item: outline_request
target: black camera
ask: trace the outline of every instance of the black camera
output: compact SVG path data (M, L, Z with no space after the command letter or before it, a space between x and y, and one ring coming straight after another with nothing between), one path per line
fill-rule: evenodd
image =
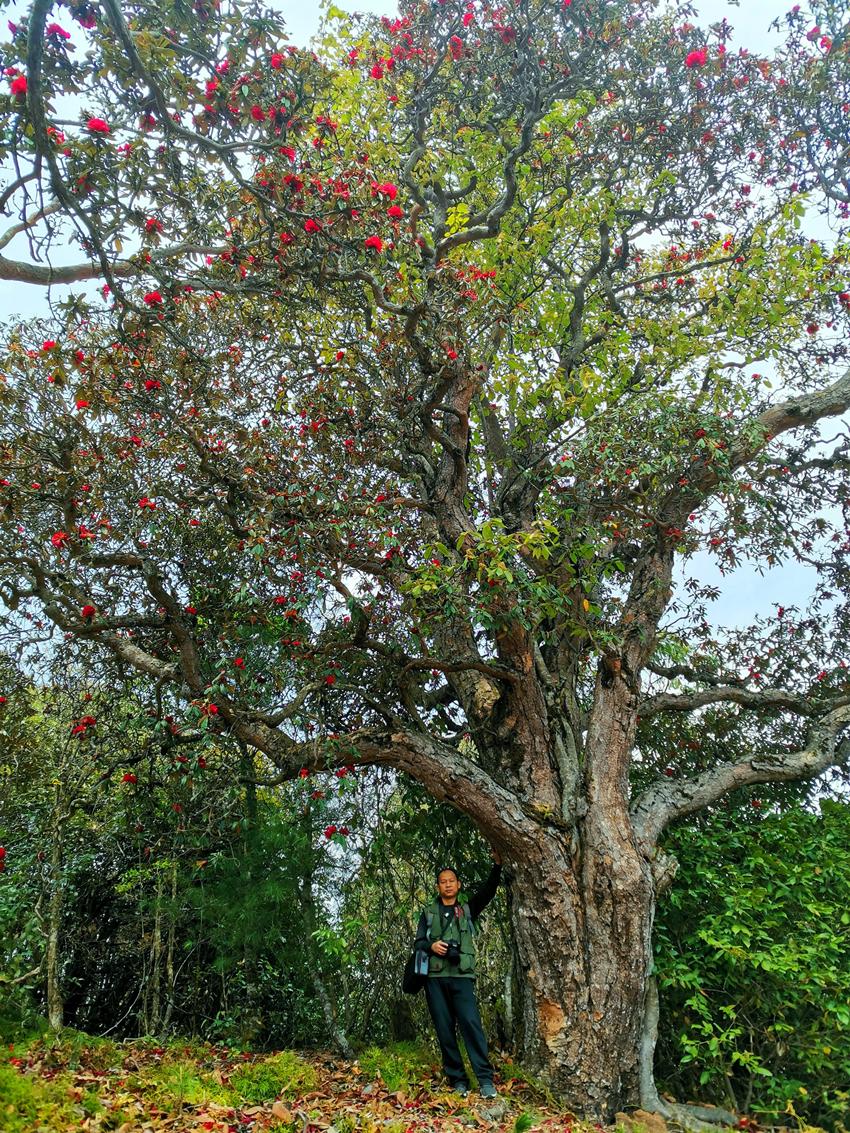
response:
M460 945L455 941L447 941L447 951L445 954L445 958L448 963L453 966L457 966L460 962Z

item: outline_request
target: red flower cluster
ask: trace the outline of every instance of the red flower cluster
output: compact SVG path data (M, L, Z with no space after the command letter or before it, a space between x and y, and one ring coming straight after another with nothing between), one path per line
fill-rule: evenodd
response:
M20 98L26 95L27 91L27 79L25 75L19 75L11 80L10 89L12 94Z
M83 619L90 619L94 617L96 613L96 607L90 604L88 604L83 606L80 613Z
M381 195L386 196L390 201L394 201L398 193L398 189L397 185L391 182L380 183L374 182L371 185L372 196Z
M382 239L376 235L371 235L365 239L365 245L366 249L372 249L377 253L381 253L384 245Z
M87 127L92 134L99 134L108 135L111 131L109 124L103 118L97 117L88 118Z
M690 52L686 57L685 62L685 66L689 69L699 68L705 66L707 61L707 53L706 49L701 49Z
M75 724L71 725L71 734L81 736L85 735L88 729L96 727L97 721L95 716L87 715L80 718Z
M163 298L161 294L158 290L154 290L145 294L143 298L145 304L151 307L161 305L163 302Z
M137 776L131 772L126 772L122 778L122 782L133 784L137 783Z

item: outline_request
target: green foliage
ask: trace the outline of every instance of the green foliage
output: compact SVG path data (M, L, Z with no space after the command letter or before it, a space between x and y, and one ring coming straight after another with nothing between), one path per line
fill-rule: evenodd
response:
M245 1064L232 1074L230 1084L233 1090L243 1101L255 1104L268 1103L278 1097L292 1099L314 1088L317 1082L316 1072L310 1065L293 1052L285 1051L268 1058Z
M172 1061L163 1065L155 1074L147 1077L143 1083L145 1091L151 1098L152 1103L166 1105L176 1104L181 1110L184 1105L203 1106L213 1102L219 1104L232 1104L237 1096L235 1092L226 1088L209 1073L205 1073L191 1063L185 1055L178 1061Z
M789 1105L813 1124L835 1129L850 1106L850 897L850 805L823 800L820 815L799 809L750 819L734 812L674 831L668 845L680 860L686 881L675 885L657 920L656 961L664 1022L659 1054L662 1075L676 1094L706 1097L764 1115L766 1120L779 1121Z
M433 1070L435 1060L433 1052L420 1042L398 1042L382 1046L371 1045L359 1055L358 1061L362 1072L370 1079L380 1079L391 1093L399 1091L407 1092L421 1084L423 1080L429 1079Z
M61 1074L49 1081L21 1074L12 1066L0 1060L0 1120L4 1133L29 1133L36 1128L48 1128L58 1130L78 1128L85 1119L103 1110L95 1093L86 1090L75 1095L70 1088L71 1078Z

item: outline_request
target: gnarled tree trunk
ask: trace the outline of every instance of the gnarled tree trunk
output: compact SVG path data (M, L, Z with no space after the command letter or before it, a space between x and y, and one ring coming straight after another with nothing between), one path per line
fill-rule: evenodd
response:
M653 911L653 889L648 867L636 850L626 851L612 844L602 851L582 832L575 841L559 833L542 836L537 854L514 864L511 888L512 923L519 962L519 1001L521 1009L520 1055L525 1062L541 1070L554 1089L579 1110L606 1120L625 1106L639 1104L639 1049L646 985L651 963L650 937ZM605 827L606 816L587 815L587 827Z

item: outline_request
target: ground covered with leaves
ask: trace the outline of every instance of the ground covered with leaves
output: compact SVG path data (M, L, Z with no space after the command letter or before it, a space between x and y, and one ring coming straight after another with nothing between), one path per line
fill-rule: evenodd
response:
M517 1133L532 1129L592 1132L556 1106L544 1091L507 1060L497 1065L498 1100L485 1102L473 1090L466 1099L445 1090L433 1055L424 1047L408 1044L365 1050L358 1061L350 1064L327 1052L254 1054L212 1045L182 1042L159 1045L152 1041L115 1042L68 1031L61 1038L46 1036L6 1045L0 1060L0 1127L7 1133L48 1133L71 1130L153 1133L203 1130L215 1133L321 1133L444 1133L477 1128Z

